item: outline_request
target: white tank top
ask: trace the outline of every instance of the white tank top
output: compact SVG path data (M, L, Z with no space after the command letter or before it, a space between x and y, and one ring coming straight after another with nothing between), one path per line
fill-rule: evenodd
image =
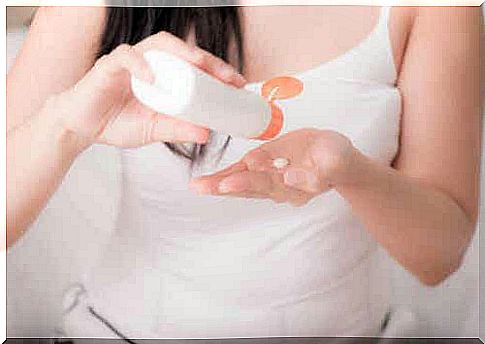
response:
M156 338L298 336L356 336L377 335L388 305L388 277L383 273L375 256L377 246L346 201L335 191L324 193L300 208L265 200L199 195L188 190L191 173L188 160L173 154L164 144L153 144L142 148L122 150L123 190L121 206L116 229L89 281L85 282L89 304L128 337ZM395 86L396 73L388 30L389 7L383 7L377 25L367 37L351 50L336 58L304 72L292 75L303 83L304 89L297 97L278 101L285 115L283 132L309 127L334 130L344 134L365 154L388 165L397 153L401 104L399 92ZM192 173L201 174L216 171L238 160L249 150L262 143L233 137L219 164L203 164ZM226 137L218 134L208 153L207 160L215 160ZM262 83L251 83L246 88L260 93Z

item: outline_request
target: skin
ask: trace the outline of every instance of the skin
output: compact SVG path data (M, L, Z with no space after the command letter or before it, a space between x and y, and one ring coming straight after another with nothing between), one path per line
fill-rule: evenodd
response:
M390 34L398 77L397 85L403 97L403 106L400 150L392 166L384 166L363 155L344 136L331 131L305 128L289 133L250 152L240 161L221 172L193 180L191 184L195 191L230 197L261 198L302 206L312 198L333 188L344 197L372 235L399 263L426 285L437 285L458 268L473 234L477 218L480 142L479 42L481 21L479 8L394 8L391 13ZM91 144L97 142L133 147L156 141L204 141L208 132L164 116L155 124L155 117L125 94L121 97L96 97L96 89L119 96L120 85L127 86L128 70L150 80L149 73L141 60L135 56L143 47L132 49L125 47L92 68L94 52L102 28L103 8L69 9L49 8L42 10L7 80L7 244L11 245L38 215L76 157ZM244 74L248 81L265 80L277 75L305 70L336 57L359 43L374 28L379 9L370 7L335 7L280 6L271 8L244 8L242 17L246 43L246 61L258 60L249 64ZM161 49L171 49L221 79L238 87L245 82L233 72L229 72L219 60L194 58L193 44L177 43L168 34L151 38ZM271 158L287 156L291 165L278 171L271 166ZM86 31L75 29L72 22L83 23ZM271 24L260 30L271 11ZM51 32L50 27L62 28L62 34ZM49 51L40 47L46 44L53 47ZM296 55L292 53L296 48L303 53ZM338 41L332 38L338 29ZM346 30L339 30L341 21Z
M101 58L73 85L60 93L49 95L43 104L39 98L46 97L45 87L57 87L41 75L27 76L37 64L35 58L39 42L46 43L43 35L49 31L46 26L50 22L66 25L61 15L66 14L70 19L89 20L86 16L100 14L95 9L79 9L80 14L64 9L41 9L18 59L7 77L7 113L9 118L7 136L7 246L11 246L23 233L37 216L60 183L77 156L95 142L123 147L137 147L156 142L207 142L209 130L156 113L139 104L133 96L129 85L130 73L145 81L152 82L153 76L141 53L148 49L159 49L171 52L197 66L220 80L236 87L243 85L245 81L231 66L199 48L191 46L176 37L164 32L150 37L134 46L121 45L110 54ZM76 49L83 48L84 39L78 42L77 37L67 37L75 43L72 51L64 51L63 59L75 59ZM46 61L51 52L41 55L41 68L35 72L41 74L54 67L56 60ZM31 103L22 101L21 96L30 91L27 97L32 99ZM76 80L71 73L71 83ZM26 82L22 91L22 80ZM61 70L60 74L68 72ZM43 61L49 66L42 65ZM90 52L94 56L95 50Z

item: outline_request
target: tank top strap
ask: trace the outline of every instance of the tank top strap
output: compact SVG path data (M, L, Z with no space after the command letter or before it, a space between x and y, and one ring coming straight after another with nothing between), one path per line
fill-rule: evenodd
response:
M380 12L378 24L382 31L384 31L387 33L389 27L389 23L390 11L392 7L393 6L382 6L380 10Z
M376 44L375 49L383 49L382 53L386 60L386 64L387 74L386 78L387 82L391 83L395 82L397 76L397 72L395 64L394 59L391 40L390 34L389 23L392 6L388 5L386 6L382 6L380 10L380 14L378 22L378 26L376 32ZM393 0L389 0L388 3L393 2Z

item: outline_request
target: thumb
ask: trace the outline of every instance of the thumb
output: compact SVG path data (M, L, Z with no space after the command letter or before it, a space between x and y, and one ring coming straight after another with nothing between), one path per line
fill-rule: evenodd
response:
M316 172L315 171L299 167L288 167L283 174L284 182L287 186L298 189L305 192L313 194L321 192L321 182Z

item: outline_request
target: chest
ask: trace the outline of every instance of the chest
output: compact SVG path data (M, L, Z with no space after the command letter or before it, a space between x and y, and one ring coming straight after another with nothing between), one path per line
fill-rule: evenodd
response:
M397 71L401 64L406 42L411 28L413 13L409 8L396 7L389 9L384 18L382 8L377 6L306 6L249 6L240 8L240 16L243 38L244 74L247 80L251 82L268 79L276 75L296 73L310 69L325 62L331 61L338 58L364 42L369 35L378 27L380 21L386 21L386 34L389 38L393 57ZM230 55L234 61L234 46Z

